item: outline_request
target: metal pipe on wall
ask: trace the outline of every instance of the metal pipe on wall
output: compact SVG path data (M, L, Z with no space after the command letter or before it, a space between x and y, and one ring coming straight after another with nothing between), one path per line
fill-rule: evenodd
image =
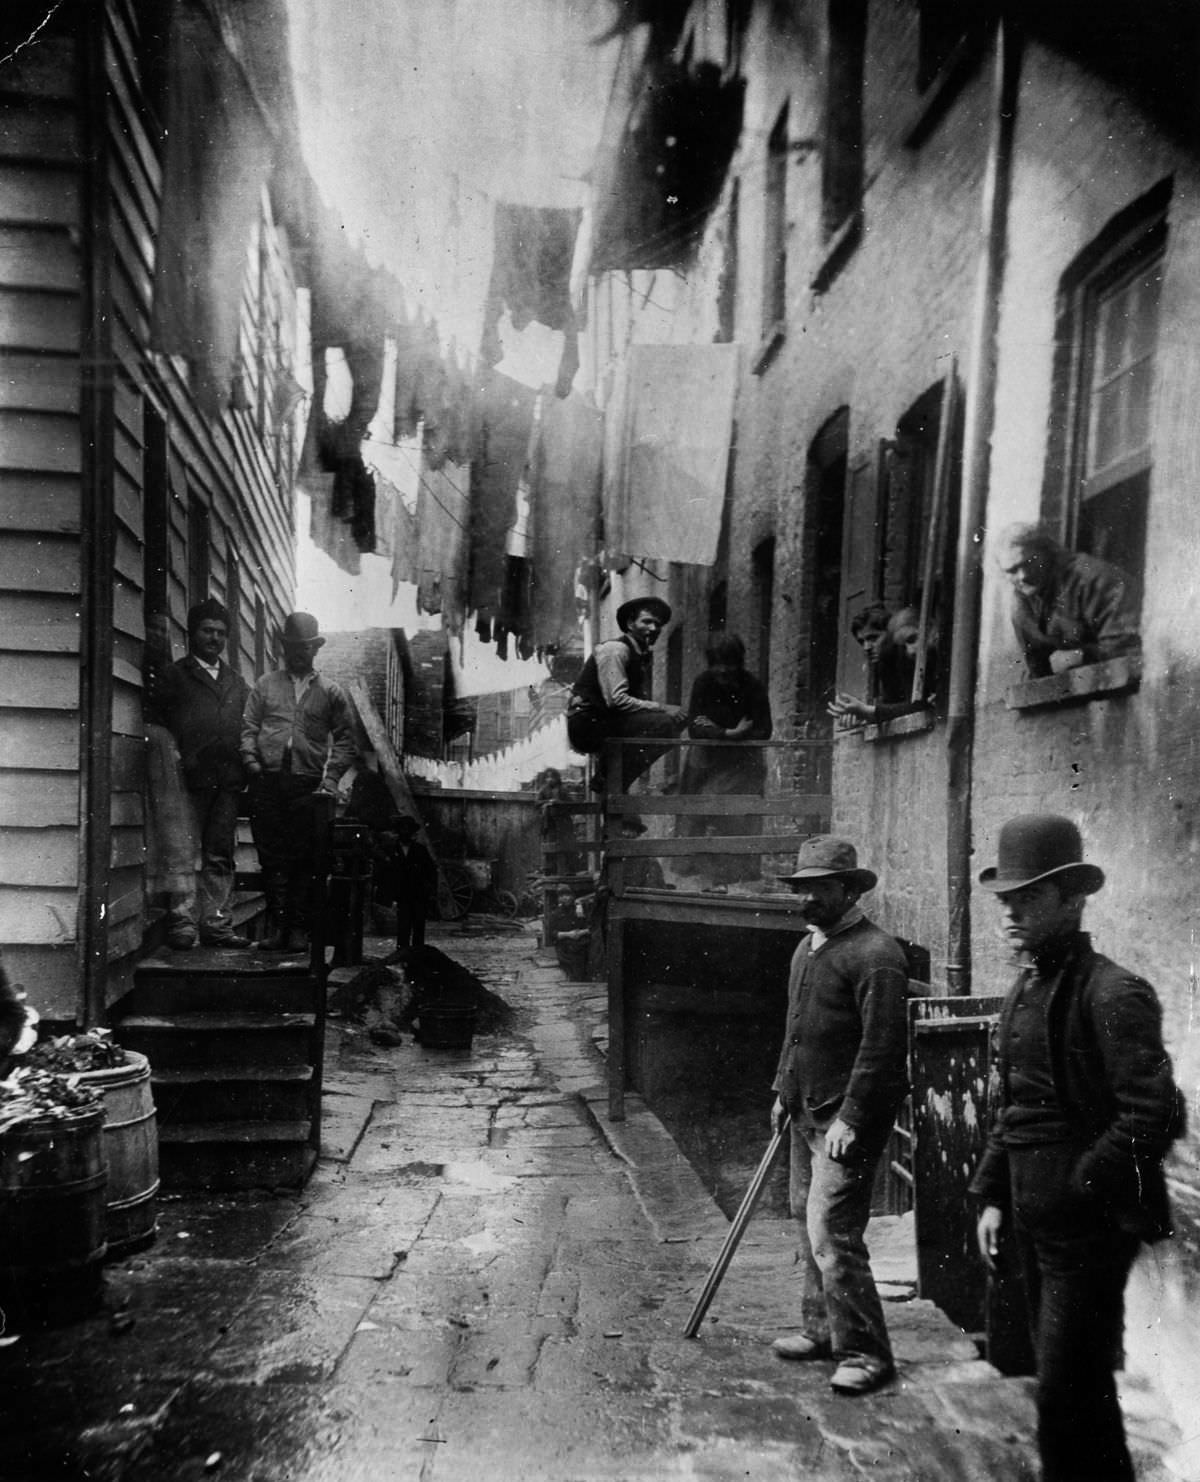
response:
M952 996L971 992L970 913L973 834L973 756L983 577L983 558L997 374L997 336L1007 243L1013 152L1021 61L1022 39L1015 25L1002 17L997 23L994 46L992 108L982 202L981 244L967 373L964 431L964 470L959 526L948 703L947 891L948 895L947 984Z

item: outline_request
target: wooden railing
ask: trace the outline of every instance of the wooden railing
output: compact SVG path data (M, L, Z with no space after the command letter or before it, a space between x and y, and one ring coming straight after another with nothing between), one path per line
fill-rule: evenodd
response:
M793 896L767 877L786 871L802 841L830 830L831 796L826 792L793 792L774 780L769 765L762 794L619 792L621 750L647 744L636 740L610 742L605 766L610 787L603 801L603 882L607 888L606 961L609 1013L609 1111L614 1120L623 1117L626 1082L626 927L635 921L721 926L732 929L804 931ZM667 863L687 858L706 860L715 857L738 860L755 859L758 885L748 880L727 891L690 886L684 878L665 883L662 888L637 882L637 862L649 859ZM652 743L666 750L694 747L784 754L774 772L783 775L820 775L829 744L824 741L735 742L684 740ZM677 836L678 820L700 817L762 820L761 832ZM630 839L620 835L621 819L631 815L665 823L664 831Z

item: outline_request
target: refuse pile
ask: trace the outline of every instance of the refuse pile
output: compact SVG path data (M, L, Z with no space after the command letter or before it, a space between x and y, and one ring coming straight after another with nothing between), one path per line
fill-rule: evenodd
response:
M55 1036L40 1039L24 1058L24 1064L32 1068L66 1076L122 1066L128 1062L126 1051L112 1039L110 1031L101 1028L73 1035Z
M472 1011L474 1033L494 1033L510 1023L514 1011L503 998L486 988L477 976L436 947L405 948L384 962L370 962L335 987L328 1001L329 1012L348 1021L364 1024L372 1041L383 1044L399 1044L403 1031L423 1038L419 1028L424 1010L426 1023L436 1011Z

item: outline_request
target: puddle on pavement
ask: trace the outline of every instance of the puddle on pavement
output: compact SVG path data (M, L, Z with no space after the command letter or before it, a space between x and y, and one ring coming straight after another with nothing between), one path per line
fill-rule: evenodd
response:
M487 1192L498 1192L516 1186L519 1181L516 1177L500 1173L486 1163L477 1162L448 1163L443 1166L442 1175L446 1183L461 1185Z

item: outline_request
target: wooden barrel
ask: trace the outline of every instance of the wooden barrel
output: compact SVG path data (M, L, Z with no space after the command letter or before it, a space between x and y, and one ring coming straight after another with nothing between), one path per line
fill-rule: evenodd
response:
M102 1265L105 1254L105 1200L107 1180L103 1140L103 1107L97 1107L73 1116L20 1122L0 1135L0 1302L7 1332L75 1321L98 1307L102 1293Z
M461 1004L423 1004L418 1011L418 1038L424 1047L443 1049L471 1049L477 1017L477 1007Z
M152 1243L156 1233L156 1197L159 1186L158 1138L149 1063L145 1055L126 1050L127 1064L80 1074L79 1081L103 1100L105 1118L103 1139L108 1167L107 1213L107 1241L109 1258L122 1256Z

